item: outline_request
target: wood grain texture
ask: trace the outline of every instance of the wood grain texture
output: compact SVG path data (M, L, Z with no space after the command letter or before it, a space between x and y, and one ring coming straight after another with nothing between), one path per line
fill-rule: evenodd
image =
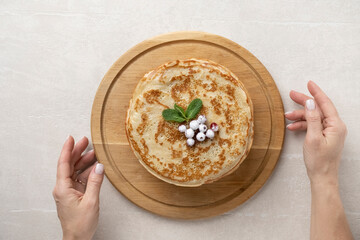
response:
M281 98L275 83L266 69L255 56L234 42L220 36L201 32L175 32L154 37L135 46L118 59L106 74L99 87L94 100L91 119L91 128L92 140L98 160L105 165L105 172L110 181L124 196L137 205L151 212L164 216L173 218L192 219L211 217L228 211L238 206L250 198L263 186L275 167L282 149L284 138L285 127L283 106ZM211 60L227 67L242 81L249 93L254 105L254 141L249 155L236 171L230 175L216 182L193 188L178 187L164 182L151 175L140 164L129 146L124 128L126 112L135 87L144 74L162 64L171 60L192 58L192 57Z

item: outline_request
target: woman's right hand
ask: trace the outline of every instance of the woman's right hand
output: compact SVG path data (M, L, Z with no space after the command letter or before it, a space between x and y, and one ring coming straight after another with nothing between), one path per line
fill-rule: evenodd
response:
M309 80L308 89L313 98L295 91L290 91L290 96L293 101L304 106L304 109L296 110L285 114L286 119L296 121L288 125L287 128L292 131L301 130L307 130L306 136L303 148L304 159L309 179L312 184L325 184L338 185L338 170L345 139L347 132L346 126L340 118L336 109L331 101L321 89L313 82Z
M74 145L74 139L70 135L64 144L60 157L58 161L56 185L53 191L53 196L56 203L57 211L61 224L63 232L63 239L92 239L97 227L99 216L99 197L101 185L104 177L104 168L102 164L94 162L95 156L93 151L83 154L88 144L88 139L85 137Z

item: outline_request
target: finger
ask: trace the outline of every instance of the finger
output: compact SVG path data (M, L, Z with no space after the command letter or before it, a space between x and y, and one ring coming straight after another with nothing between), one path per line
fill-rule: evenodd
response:
M87 201L93 202L94 201L98 202L101 185L103 181L104 175L104 168L103 164L99 163L97 163L95 167L93 167L90 173L88 178L86 190L84 196L84 200Z
M326 118L325 120L324 118L323 125L324 129L329 128L335 127L339 125L339 121L340 123L341 121L340 119L332 118Z
M69 136L65 142L62 149L58 162L57 171L57 180L61 180L71 177L73 169L72 168L71 161L71 157L74 146L74 140L72 136Z
M312 98L302 93L292 90L290 92L290 98L295 102L303 106L305 106L306 99L307 100L309 99Z
M308 84L308 89L311 94L314 98L316 102L319 106L321 110L325 117L338 116L337 110L336 109L332 102L325 93L321 90L319 86L316 85L313 81L309 81Z
M307 129L307 122L305 121L296 121L298 122L291 123L287 125L287 129L293 131L303 131Z
M98 163L94 163L77 176L77 180L80 180L78 181L75 180L75 189L83 193L85 193L86 186L85 184L87 183L89 175L92 170L96 165Z
M308 99L305 105L306 105L305 109L306 109L305 113L305 117L307 122L307 137L312 138L316 138L320 136L324 136L322 134L323 127L320 113L316 104L316 102L312 99Z
M303 109L297 109L299 110L290 111L285 113L285 117L289 120L293 121L306 120L305 117L305 110ZM322 113L319 108L321 119L324 119L324 117Z
M94 162L95 160L96 162L95 155L93 149L82 156L81 157L76 163L74 169L76 171L80 170L88 166Z
M305 110L303 109L298 109L300 110L295 110L290 112L286 112L285 115L285 117L289 120L295 121L298 120L305 120Z
M73 150L72 155L72 164L75 165L76 163L80 158L82 153L86 148L87 147L89 142L87 138L85 136L79 140L76 144Z
M94 163L83 171L83 172L79 174L77 178L84 182L87 182L90 174L94 167L96 167L97 163L98 162Z

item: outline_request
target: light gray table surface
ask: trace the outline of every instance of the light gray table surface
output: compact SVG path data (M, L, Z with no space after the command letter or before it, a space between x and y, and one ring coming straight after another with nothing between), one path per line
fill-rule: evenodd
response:
M283 100L286 112L299 107L289 99L288 94L291 89L306 92L306 82L311 79L318 83L332 99L349 130L339 174L341 195L351 228L356 239L360 239L360 160L359 156L360 130L358 120L360 116L360 1L341 0L299 1L288 0L260 1L189 1L108 1L104 2L71 0L59 1L0 1L0 98L1 106L0 133L0 239L61 239L61 230L51 193L55 183L56 164L61 147L66 137L71 133L77 140L84 135L90 137L90 116L93 98L103 76L113 63L129 48L150 37L163 33L182 30L199 30L221 35L238 43L250 51L264 64L275 80ZM261 190L244 204L228 213L210 219L195 221L170 220L147 212L131 203L123 196L105 178L101 193L101 214L98 228L94 239L294 239L309 239L310 191L302 156L303 133L286 132L284 148L275 171Z

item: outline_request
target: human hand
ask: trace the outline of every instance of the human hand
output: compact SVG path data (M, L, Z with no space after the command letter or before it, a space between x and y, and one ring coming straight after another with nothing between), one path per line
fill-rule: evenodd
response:
M304 109L296 110L285 114L286 119L296 121L288 125L287 128L292 131L303 130L307 130L303 150L305 164L307 169L307 173L310 180L311 184L325 184L338 185L338 170L340 162L341 154L347 132L346 126L340 118L336 109L331 101L321 89L314 83L314 82L308 81L308 89L313 98L295 91L290 91L290 96L293 101L304 106Z
M95 233L98 222L99 214L99 194L104 175L104 169L102 164L98 163L94 163L95 159L93 150L83 155L82 155L88 144L88 139L84 137L74 145L74 139L70 135L64 144L60 157L58 161L56 185L53 191L53 196L56 203L58 216L60 220L63 232L63 239L91 239Z

